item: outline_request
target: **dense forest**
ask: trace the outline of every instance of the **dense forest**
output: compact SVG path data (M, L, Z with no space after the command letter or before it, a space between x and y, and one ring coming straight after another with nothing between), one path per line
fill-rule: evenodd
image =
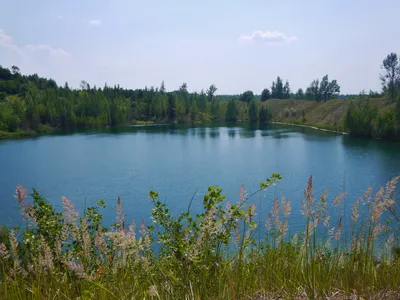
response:
M267 122L269 115L265 108L261 108L259 117L258 106L250 112L247 108L254 106L255 98L252 92L241 95L238 100L224 96L215 96L217 89L213 84L205 92L195 93L190 93L187 88L187 84L183 83L178 90L167 92L163 81L158 89L154 87L134 90L121 88L119 85L111 87L106 85L102 88L91 87L89 83L82 81L79 89L71 89L66 82L64 86L59 87L54 80L42 78L36 74L27 76L21 75L18 67L13 66L11 70L0 67L0 130L11 132L30 129L41 132L50 128L68 129L112 126L130 124L137 121L160 122L191 122L195 123L211 121L248 121L250 118L255 121L259 119L263 122Z
M370 91L367 95L364 91L359 95L340 95L340 86L336 80L330 80L327 74L320 79L314 79L306 89L298 89L294 94L288 81L278 76L269 88L263 89L258 96L249 90L239 95L216 95L217 87L213 84L205 91L190 93L185 82L176 90L167 92L163 81L160 86L134 90L105 84L102 89L82 80L78 89L70 88L67 82L61 87L54 80L40 77L36 74L30 75L22 75L18 67L13 65L10 69L0 67L0 132L26 135L49 132L55 129L68 130L79 128L91 128L132 124L138 122L177 122L182 123L227 122L258 122L262 124L270 122L272 114L265 102L270 99L291 99L324 102L334 98L344 98L352 101L345 118L345 126L350 133L367 137L380 137L388 139L398 139L400 135L400 107L398 103L400 87L400 65L396 54L392 53L385 58L382 67L384 72L381 76L383 87L382 93ZM371 105L364 98L378 98L385 97L387 104L384 109Z

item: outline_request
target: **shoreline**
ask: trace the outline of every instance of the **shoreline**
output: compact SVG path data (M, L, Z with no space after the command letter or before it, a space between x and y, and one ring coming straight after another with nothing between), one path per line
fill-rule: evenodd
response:
M347 132L331 130L330 129L320 128L316 126L310 125L305 125L292 123L278 122L274 121L269 123L273 124L286 125L301 127L306 128L310 128L312 129L321 131L334 133L344 135L348 135L348 133Z
M51 128L53 129L45 132L38 132L31 130L20 131L14 132L10 132L0 131L0 141L12 140L25 139L34 138L53 134L58 132L59 130L55 128ZM322 128L316 126L282 122L272 121L266 124L270 124L287 125L308 128L321 131L334 133L344 135L348 135L347 132L338 131ZM139 127L144 126L153 126L159 124L152 124L132 124L127 126ZM105 126L100 128L106 128ZM245 123L237 122L243 124Z

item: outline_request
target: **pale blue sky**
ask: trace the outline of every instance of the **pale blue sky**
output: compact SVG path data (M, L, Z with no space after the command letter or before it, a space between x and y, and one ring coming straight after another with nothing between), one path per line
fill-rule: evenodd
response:
M320 78L325 74L337 79L344 93L357 93L363 89L380 90L379 74L382 60L390 52L400 52L400 31L398 21L400 1L396 0L371 1L367 0L262 0L163 1L143 0L68 0L0 0L0 65L7 67L16 64L23 73L34 73L55 79L60 86L66 81L76 88L82 79L102 87L106 81L109 85L118 84L127 88L158 87L163 79L168 90L177 89L183 82L187 82L189 91L200 90L214 83L218 88L218 93L240 93L249 89L259 94L263 88L269 87L277 75L289 80L293 90L304 88L315 78Z

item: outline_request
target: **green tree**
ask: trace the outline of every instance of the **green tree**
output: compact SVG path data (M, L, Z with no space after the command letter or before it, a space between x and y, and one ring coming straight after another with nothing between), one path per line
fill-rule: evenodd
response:
M266 106L262 105L259 110L259 122L260 124L264 124L270 122L271 118L271 111Z
M280 77L278 76L276 80L276 82L273 82L271 88L271 97L275 99L283 99L284 93L284 89L283 83Z
M395 101L396 97L396 93L399 87L400 83L400 67L398 57L396 53L389 53L383 61L381 68L383 69L384 73L380 75L380 80L381 78L384 93L387 93L391 102Z
M267 100L271 97L271 94L268 88L264 88L266 89L262 89L264 90L262 91L260 100L261 102L265 102Z
M229 100L226 113L226 118L225 118L227 122L236 122L237 120L236 103L237 102L233 99L232 99L230 100Z
M336 80L331 80L333 81L329 82L328 75L325 75L322 79L320 85L318 95L319 96L321 100L325 102L329 100L334 96L335 96L339 95L340 91L340 86L338 85Z
M168 119L171 121L175 119L175 99L174 95L170 94L168 96L168 102L167 111Z
M202 90L199 96L198 97L198 105L200 112L204 113L206 111L207 105L206 95L203 90Z
M290 97L291 91L290 86L288 81L286 81L284 86L283 88L283 92L282 99L289 99Z
M217 90L216 86L213 83L206 92L207 96L207 100L211 103L214 97L214 95Z
M219 121L220 115L220 109L219 100L218 100L214 98L211 103L211 117L213 121Z
M396 115L397 131L398 136L400 139L400 95L399 95L396 102Z
M159 93L163 93L162 94L166 92L164 81L162 81L159 91L161 92Z
M247 91L245 91L240 97L240 101L244 102L249 103L253 100L254 96L253 92L249 90Z
M256 101L254 99L252 100L251 100L248 106L249 121L250 123L254 123L258 121L258 110Z
M20 70L17 66L13 65L12 67L12 71L13 75L19 75L20 74Z
M309 100L320 101L321 98L320 95L319 80L317 79L318 80L313 80L309 87L307 88L306 93L306 99Z
M299 88L295 95L295 99L300 100L301 100L305 99L305 95L304 94L303 89Z

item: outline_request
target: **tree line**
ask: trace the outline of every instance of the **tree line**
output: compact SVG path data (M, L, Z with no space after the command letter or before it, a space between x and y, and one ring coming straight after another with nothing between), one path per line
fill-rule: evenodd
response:
M0 131L6 131L11 132L28 129L40 132L54 128L67 129L104 127L131 124L136 121L159 122L189 122L196 123L212 121L245 122L250 120L265 123L270 119L271 114L265 106L255 103L254 95L245 92L240 98L241 101L216 95L217 87L213 84L205 91L190 93L185 82L177 90L167 92L163 81L157 89L153 87L135 90L122 88L118 85L110 86L106 85L102 88L91 86L87 81L82 81L78 89L71 89L67 83L59 87L54 80L40 77L36 74L32 75L22 75L18 67L14 66L10 70L0 66Z
M262 102L271 99L287 99L308 100L312 100L320 102L325 102L333 98L337 98L340 93L340 87L336 80L329 81L328 75L325 75L321 81L318 79L312 81L305 91L301 88L298 89L296 93L292 93L288 79L283 84L283 80L278 76L276 80L271 84L271 91L267 88L263 89L260 99Z
M375 98L374 95L362 95L357 99L351 101L346 114L345 120L345 124L348 130L351 134L370 138L381 138L389 140L400 140L400 63L397 53L389 53L384 59L381 66L382 71L380 78L382 85L382 90L384 97L384 103L374 102L369 98Z

